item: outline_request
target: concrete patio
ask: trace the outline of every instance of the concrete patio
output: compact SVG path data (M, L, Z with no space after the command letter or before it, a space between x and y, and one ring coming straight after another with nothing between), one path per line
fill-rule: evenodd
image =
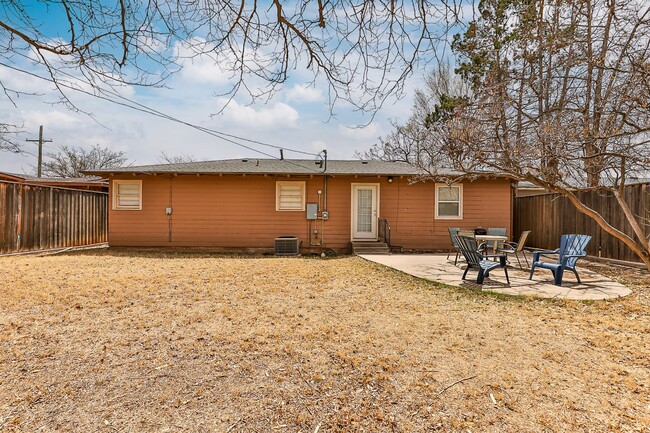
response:
M466 276L467 280L461 280L466 265L462 257L455 266L452 254L448 260L446 254L394 254L392 255L360 255L364 259L387 266L417 277L450 285L468 288L497 292L503 294L577 300L595 300L612 299L626 296L632 293L630 289L599 274L578 265L578 270L582 283L578 284L572 272L565 272L562 288L554 285L552 274L549 270L541 269L536 269L533 280L529 280L529 269L520 270L515 261L515 266L507 266L511 285L507 284L503 269L498 268L492 271L482 286L476 284L477 271L471 269Z

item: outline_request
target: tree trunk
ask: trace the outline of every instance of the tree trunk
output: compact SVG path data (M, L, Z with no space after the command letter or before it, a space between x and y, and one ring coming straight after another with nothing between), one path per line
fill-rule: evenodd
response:
M650 249L647 242L644 244L637 242L629 236L611 225L603 218L601 214L582 203L571 191L558 191L563 195L574 205L577 210L593 219L604 231L622 241L640 258L650 272ZM638 223L629 209L626 205L622 210L628 221L633 227L638 226ZM620 207L621 204L618 195L616 195Z

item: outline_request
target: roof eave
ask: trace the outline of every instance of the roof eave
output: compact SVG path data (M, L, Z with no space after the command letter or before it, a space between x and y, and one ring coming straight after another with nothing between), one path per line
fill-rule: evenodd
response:
M415 173L367 173L357 172L353 173L337 172L315 172L311 173L301 172L249 172L239 171L235 172L229 171L214 172L196 171L125 171L116 170L112 171L84 171L83 174L103 176L128 175L267 175L288 176L326 176L324 175L336 176L419 176Z

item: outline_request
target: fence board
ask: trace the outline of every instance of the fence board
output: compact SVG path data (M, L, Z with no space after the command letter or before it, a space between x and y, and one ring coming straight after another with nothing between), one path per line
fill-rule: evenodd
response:
M88 245L105 242L107 238L107 214L107 193L94 191L78 190L56 187L28 185L28 184L0 181L0 253L7 253L33 251L41 249Z
M536 196L516 197L515 202L514 234L516 239L523 230L532 230L527 244L532 247L547 249L558 248L561 234L578 233L591 235L592 239L586 250L589 255L621 260L641 262L639 258L621 241L602 230L594 220L576 210L574 206L565 198L558 194L545 194ZM634 231L622 212L615 197L610 192L588 191L580 191L575 194L584 204L598 212L615 227L635 239ZM648 209L650 189L645 183L626 186L624 197L647 236L650 232L650 228L647 223L650 216L650 209Z

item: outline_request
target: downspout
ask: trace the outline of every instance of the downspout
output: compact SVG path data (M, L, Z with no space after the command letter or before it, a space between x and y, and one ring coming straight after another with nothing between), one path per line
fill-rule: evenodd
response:
M324 190L323 199L323 211L327 212L327 196L328 176L324 174L324 181L323 192ZM322 245L326 245L324 238L324 234L325 232L324 230L325 220L323 217L321 220L322 227L321 225L321 243ZM322 217L322 212L321 215Z
M327 211L327 193L328 179L327 175L324 175L324 180L323 193L324 191L323 198L323 206L322 210L325 211Z
M173 175L170 176L169 195L169 208L172 209L172 213L173 211L173 193L172 195L173 187ZM172 243L172 214L168 212L168 242Z
M327 212L327 174L325 174L327 170L327 150L323 150L324 158L324 166L323 170L324 176L324 199L323 210Z

